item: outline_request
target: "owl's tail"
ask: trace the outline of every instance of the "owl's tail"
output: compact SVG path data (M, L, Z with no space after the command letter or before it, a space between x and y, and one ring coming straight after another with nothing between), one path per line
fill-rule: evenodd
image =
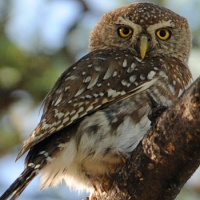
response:
M5 200L9 198L11 199L9 200L14 200L18 198L19 196L24 190L31 181L38 173L38 169L32 166L28 166L22 173L13 183L5 192L0 198L0 200Z

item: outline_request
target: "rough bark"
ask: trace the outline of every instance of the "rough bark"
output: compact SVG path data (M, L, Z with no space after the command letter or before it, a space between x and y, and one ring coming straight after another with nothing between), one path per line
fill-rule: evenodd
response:
M173 200L186 182L191 176L200 164L200 77L182 96L175 104L162 113L145 137L132 154L131 158L122 169L114 178L114 183L112 189L108 192L108 196L104 197L103 200L124 200L128 199L133 200Z

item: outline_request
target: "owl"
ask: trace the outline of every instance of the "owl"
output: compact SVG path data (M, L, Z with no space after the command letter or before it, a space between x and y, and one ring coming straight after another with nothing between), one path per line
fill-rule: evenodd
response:
M91 34L89 45L89 53L71 66L62 74L44 100L43 114L38 125L23 145L18 155L17 160L28 150L25 162L25 169L19 177L0 198L2 200L9 198L16 199L35 176L41 172L41 189L56 185L64 180L68 186L80 190L85 189L100 196L108 190L112 184L111 175L115 174L124 164L148 130L151 124L148 115L152 108L152 101L160 105L169 106L175 101L191 82L192 77L187 65L191 44L191 36L188 24L186 19L167 9L150 3L136 3L121 7L105 14L96 25Z

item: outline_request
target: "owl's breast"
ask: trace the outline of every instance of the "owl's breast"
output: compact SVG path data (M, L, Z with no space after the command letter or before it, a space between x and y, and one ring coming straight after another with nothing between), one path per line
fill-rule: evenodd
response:
M80 162L84 162L85 169L86 168L93 165L94 163L96 167L87 171L96 171L95 173L106 173L110 170L108 166L118 166L123 164L122 157L127 158L129 155L136 147L147 131L150 127L150 122L147 116L150 109L149 103L147 101L147 96L144 92L143 95L135 95L134 97L126 99L122 101L110 106L103 110L98 111L84 119L80 124L77 134L78 154L77 156ZM99 165L101 168L97 169Z

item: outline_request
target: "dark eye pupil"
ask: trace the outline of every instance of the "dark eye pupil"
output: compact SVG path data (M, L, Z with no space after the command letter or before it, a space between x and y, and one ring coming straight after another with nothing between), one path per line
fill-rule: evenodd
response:
M160 32L160 36L163 37L167 36L166 35L166 31L165 30L161 30Z
M126 27L124 27L123 30L123 34L127 35L129 33L129 29Z

